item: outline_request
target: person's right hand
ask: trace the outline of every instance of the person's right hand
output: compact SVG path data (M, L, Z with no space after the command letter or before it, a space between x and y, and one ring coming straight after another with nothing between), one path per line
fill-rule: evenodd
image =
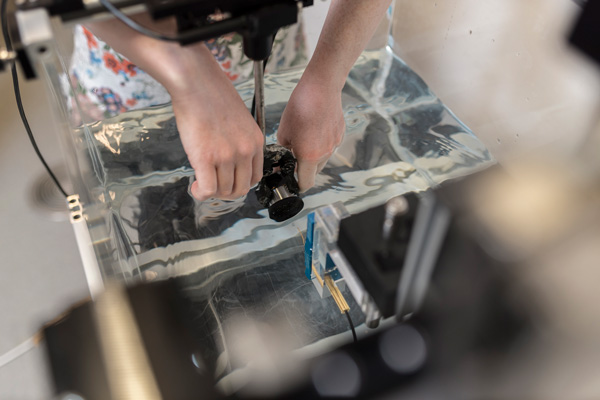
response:
M202 42L181 47L178 43L160 41L138 33L116 20L107 20L87 25L115 49L163 85L170 93L177 125L184 148L196 175L196 180L191 187L192 195L200 201L213 197L224 199L235 199L247 193L262 177L263 153L263 135L230 81L226 76L207 47ZM146 14L137 16L145 24L154 25ZM175 20L168 20L164 29L175 30Z
M212 73L201 76L189 76L187 84L176 88L167 88L170 92L177 125L183 145L191 165L195 171L196 179L191 188L192 196L201 201L212 198L231 200L245 195L262 177L263 159L263 134L230 81L220 69L212 57L206 62L212 62L216 68Z

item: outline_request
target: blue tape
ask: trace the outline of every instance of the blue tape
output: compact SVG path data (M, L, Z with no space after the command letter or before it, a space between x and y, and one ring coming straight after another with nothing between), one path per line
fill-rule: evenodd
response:
M312 271L312 242L307 240L306 239L305 246L304 254L305 258L304 260L305 266L305 273L306 277L310 280L311 279Z
M342 278L342 277L334 262L331 258L329 254L327 254L326 259L326 266L325 268L326 270L334 281L336 281Z
M307 215L307 225L306 240L311 242L312 244L313 240L314 229L315 219L315 214L316 213L312 212Z
M305 245L304 247L305 275L310 281L312 272L312 265L313 243L314 223L315 217L314 212L307 215L307 227Z

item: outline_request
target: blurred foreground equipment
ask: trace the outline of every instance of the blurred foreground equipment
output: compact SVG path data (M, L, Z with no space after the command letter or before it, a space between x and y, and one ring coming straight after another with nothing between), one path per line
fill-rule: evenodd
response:
M48 327L44 331L57 394L63 399L72 393L82 396L85 400L132 399L216 399L214 386L209 373L204 368L201 352L194 343L193 336L187 326L189 320L188 305L171 281L139 286L128 290L118 285L109 286L94 302L89 302L72 310L65 318Z
M268 376L279 376L272 370L247 379L251 392L239 387L234 393L218 393L202 358L203 349L195 345L193 330L188 328L191 313L186 299L171 281L125 289L111 286L93 303L84 304L45 331L57 393L78 393L86 399L136 398L156 399L219 398L234 395L238 398L326 398L330 397L371 398L392 393L408 398L461 398L467 395L498 398L559 398L573 394L600 394L596 377L600 370L600 353L596 351L600 322L593 306L599 300L597 261L600 257L600 192L597 179L585 181L566 169L546 164L521 166L517 178L497 167L426 193L408 196L360 214L342 217L337 241L322 240L329 226L316 225L311 242L324 244L336 260L349 259L346 270L330 263L319 270L338 284L346 278L348 285L363 284L361 294L369 298L385 318L390 312L395 317L384 320L383 329L363 333L358 341L300 361L292 356L288 362L297 371L289 382L277 382L277 391L269 387ZM352 231L355 217L365 217L363 227L362 243ZM558 390L553 383L560 375L573 377ZM373 277L363 279L361 269L372 269ZM406 307L398 307L398 298L404 298ZM289 354L281 354L280 360L286 360Z

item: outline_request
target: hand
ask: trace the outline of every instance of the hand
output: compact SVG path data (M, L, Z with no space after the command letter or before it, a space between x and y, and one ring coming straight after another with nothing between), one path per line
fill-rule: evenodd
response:
M212 197L229 200L245 195L262 177L263 157L263 137L262 133L235 89L220 69L212 72L206 80L197 75L198 79L190 79L178 89L171 88L170 92L177 125L184 148L196 175L196 179L191 188L192 195L197 199L202 201Z
M343 115L341 99L341 90L335 87L313 83L301 79L297 86L294 90L282 116L277 136L280 144L291 149L298 162L297 170L299 189L303 192L314 186L316 176L324 167L327 161L342 140L345 130L345 123Z
M192 195L201 200L214 196L227 199L243 195L262 175L262 135L232 86L220 69L210 52L203 43L184 46L175 43L156 40L134 31L119 21L109 20L93 24L92 30L118 51L165 86L170 93L182 141L190 162L196 173L197 180L192 187ZM278 136L281 144L292 149L298 160L299 187L304 191L314 185L314 179L341 140L345 129L341 104L341 90L350 69L372 35L389 5L391 0L355 1L332 1L318 44L306 70L283 114ZM172 19L168 28L172 30L175 24Z
M263 159L263 135L232 84L220 68L213 55L202 42L182 47L177 43L160 41L138 33L116 20L106 20L89 26L115 49L126 56L135 64L160 82L170 94L181 140L191 165L196 172L196 179L191 188L192 195L199 200L211 198L232 199L242 196L261 179ZM169 24L174 28L174 19Z

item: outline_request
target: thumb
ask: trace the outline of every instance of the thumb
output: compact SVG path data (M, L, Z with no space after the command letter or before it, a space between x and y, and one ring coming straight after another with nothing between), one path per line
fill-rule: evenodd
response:
M288 136L289 135L286 135L284 130L279 129L277 133L277 141L280 145L289 149L291 149L292 145L291 141Z

